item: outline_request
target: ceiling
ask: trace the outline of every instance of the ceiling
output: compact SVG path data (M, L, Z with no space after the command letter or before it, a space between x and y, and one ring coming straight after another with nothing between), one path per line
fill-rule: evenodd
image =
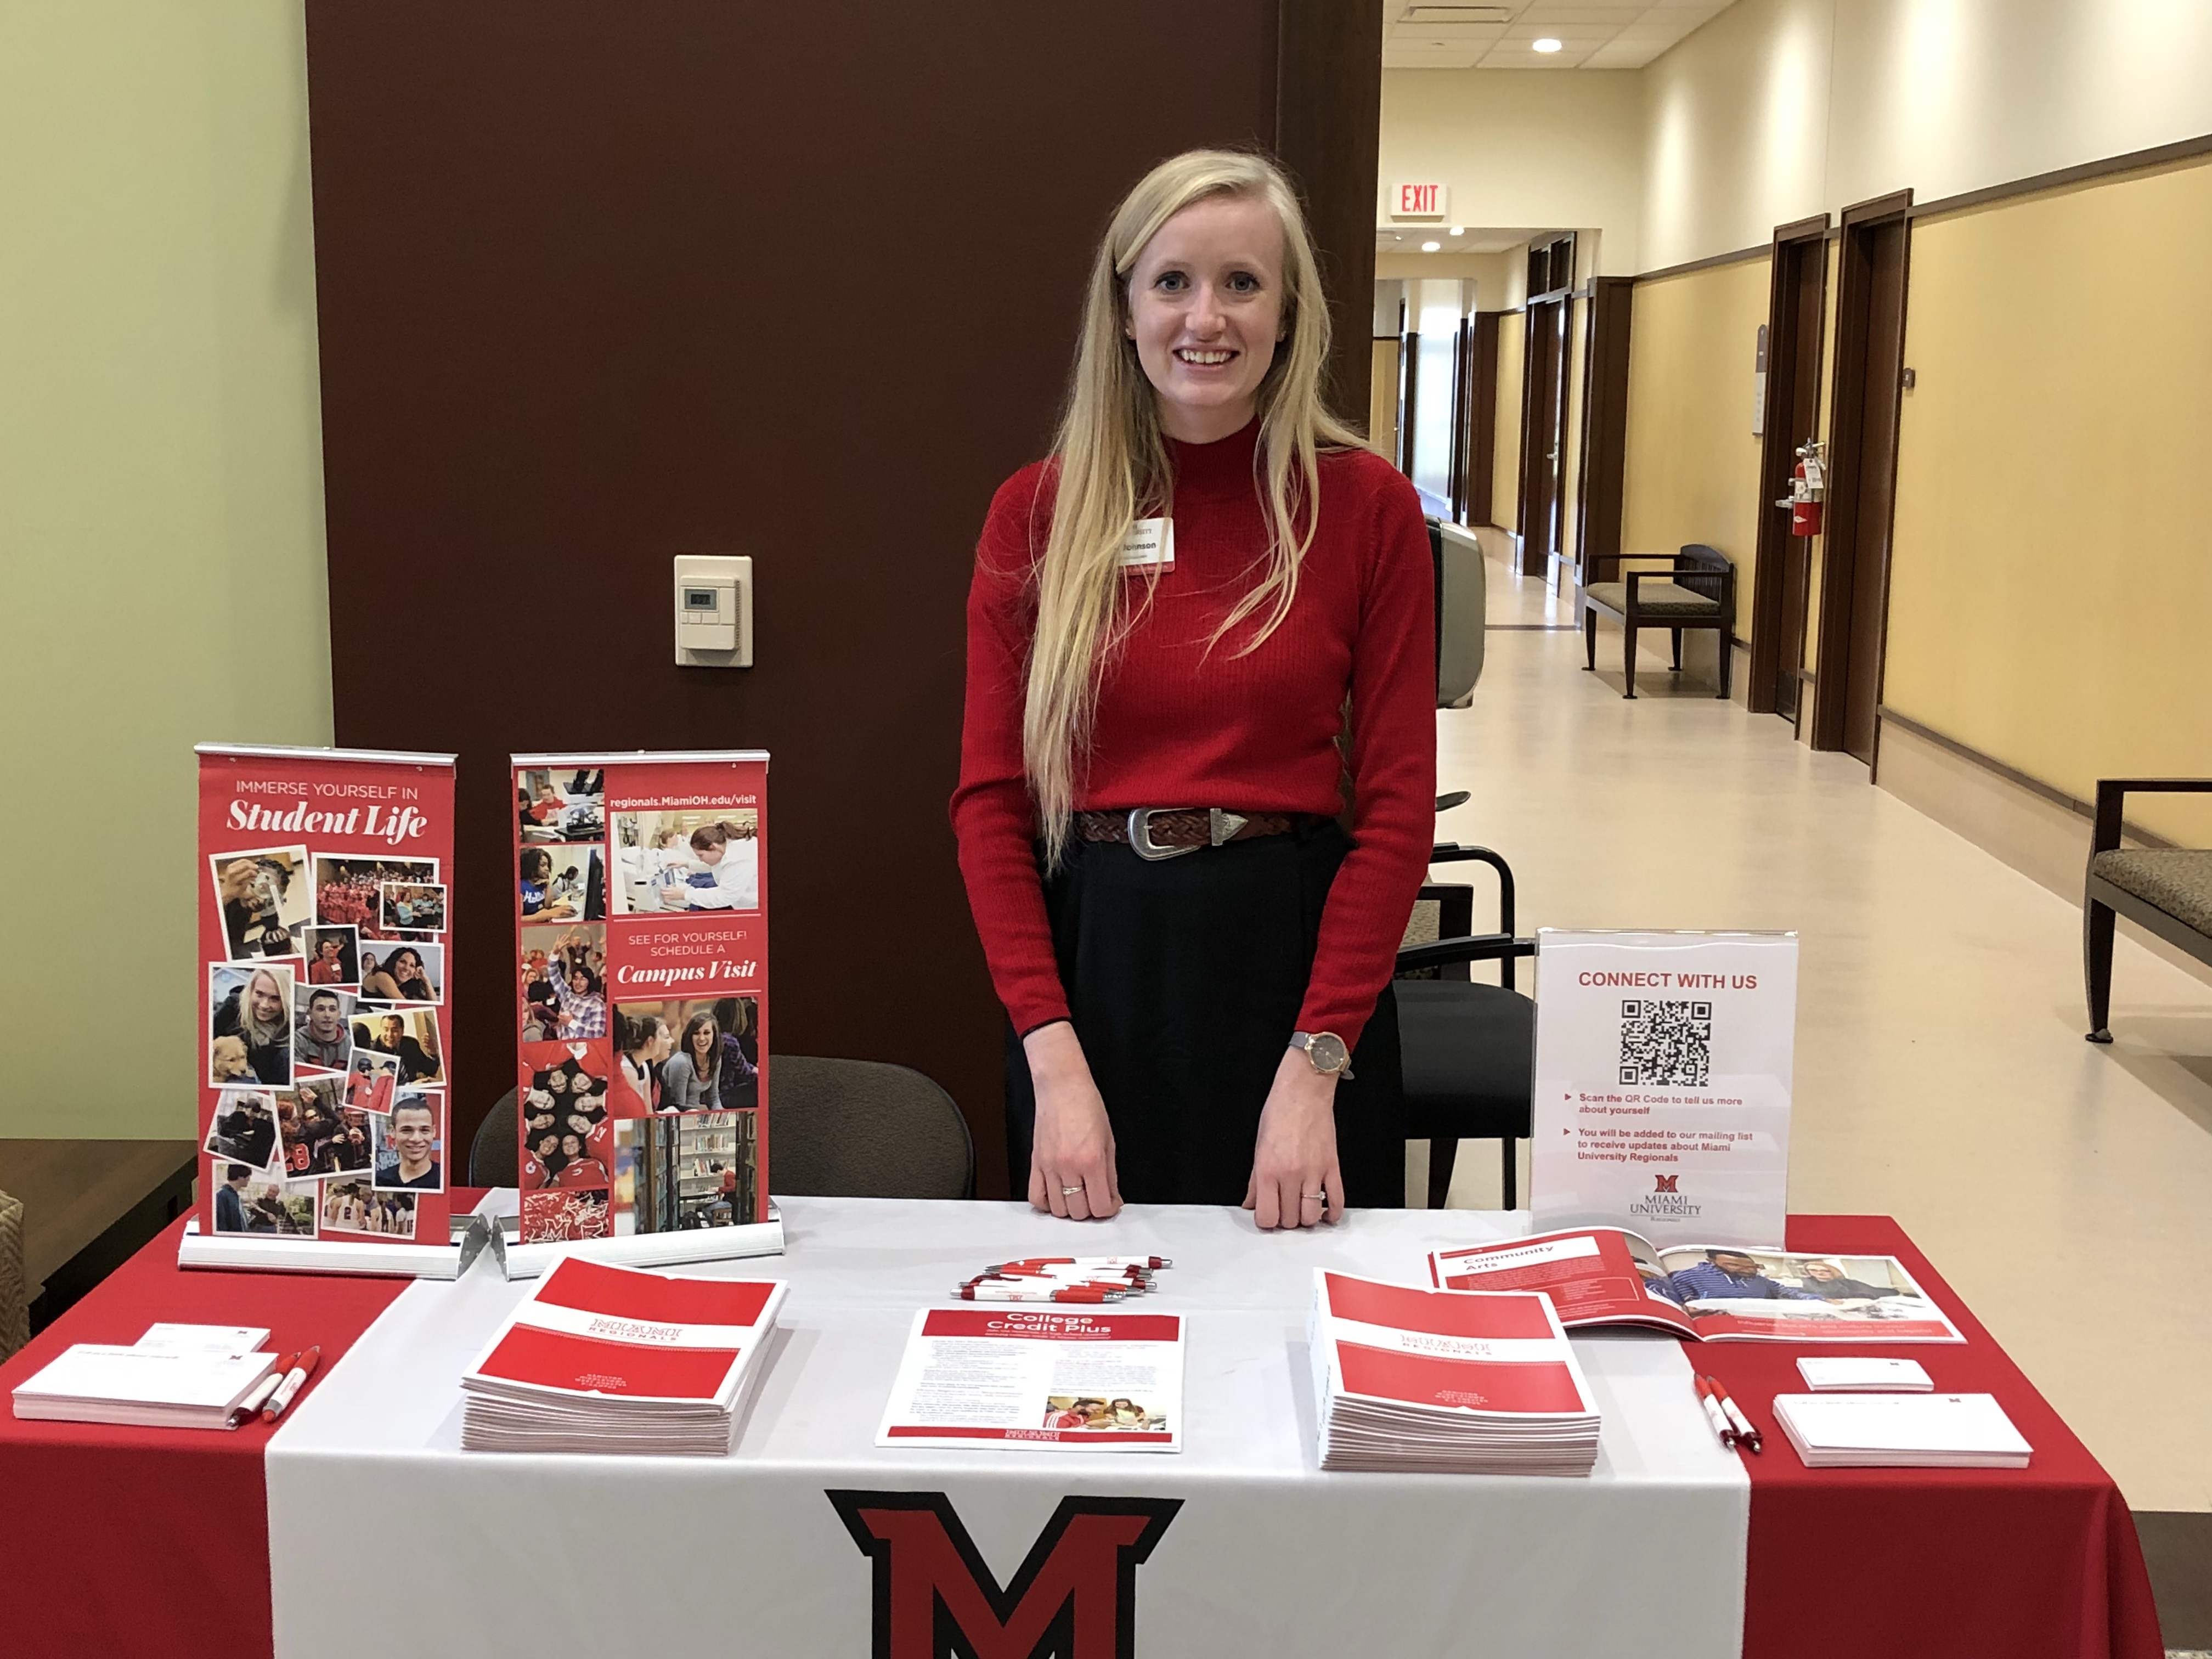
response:
M1460 235L1450 235L1449 227L1441 225L1411 225L1396 228L1381 228L1376 233L1376 252L1383 253L1419 253L1425 242L1433 240L1440 243L1440 253L1486 254L1515 251L1547 231L1528 228L1467 228Z
M1387 69L1633 69L1644 66L1730 3L1730 0L1500 0L1492 4L1467 0L1385 0L1383 65ZM1546 36L1559 40L1562 50L1547 55L1534 52L1532 43Z

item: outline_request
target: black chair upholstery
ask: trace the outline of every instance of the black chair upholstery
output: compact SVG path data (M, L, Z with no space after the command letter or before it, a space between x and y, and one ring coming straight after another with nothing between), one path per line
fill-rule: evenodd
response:
M1516 1207L1516 1143L1531 1133L1534 1082L1534 1006L1513 984L1515 960L1534 954L1534 941L1513 937L1514 893L1511 872L1502 857L1488 849L1448 844L1433 848L1432 862L1481 861L1499 875L1501 932L1449 938L1401 948L1394 987L1399 1013L1407 1137L1430 1141L1429 1207L1443 1207L1461 1139L1498 1139L1502 1143L1502 1186L1505 1208ZM1479 960L1500 962L1502 985L1472 982L1466 964ZM1471 916L1471 900L1453 903L1451 889L1424 888L1424 896L1437 896L1449 916ZM1429 969L1455 976L1423 978Z
M514 1187L520 1182L518 1091L511 1087L495 1104L478 1126L472 1140L469 1157L469 1183L477 1188Z
M771 1189L778 1194L957 1199L973 1196L974 1150L967 1125L951 1097L929 1077L905 1066L875 1061L776 1055L771 1064L771 1109L769 1128Z

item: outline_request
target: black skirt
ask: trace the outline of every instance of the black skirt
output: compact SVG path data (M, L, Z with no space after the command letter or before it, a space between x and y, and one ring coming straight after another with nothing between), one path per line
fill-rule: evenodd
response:
M1121 1193L1125 1201L1238 1205L1246 1196L1260 1116L1305 997L1326 898L1351 840L1333 819L1305 828L1148 862L1123 843L1073 843L1065 868L1042 883L1060 975L1077 1033L1112 1123ZM1404 1204L1404 1115L1395 1002L1386 984L1334 1096L1338 1152L1348 1204L1366 1208ZM1027 1194L1036 1101L1025 1053L1009 1028L1006 1077L1010 1170L1016 1195Z

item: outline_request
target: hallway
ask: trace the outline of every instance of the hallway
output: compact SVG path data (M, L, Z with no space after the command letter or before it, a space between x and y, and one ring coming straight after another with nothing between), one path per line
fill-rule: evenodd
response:
M1440 712L1439 790L1471 789L1474 799L1442 818L1437 836L1496 848L1515 867L1523 934L1542 927L1797 930L1802 939L1790 1206L1794 1213L1882 1212L1896 1217L2111 1472L2136 1510L2212 1507L2212 990L2124 937L2116 962L2112 1047L2084 1043L2078 909L1887 793L1854 760L1796 744L1782 721L1713 698L1711 685L1640 669L1638 702L1620 696L1618 631L1601 629L1598 675L1583 672L1572 608L1492 558L1488 663L1471 708ZM1454 1204L1498 1202L1495 1149L1468 1146L1455 1171ZM1492 890L1477 873L1476 926L1492 926Z

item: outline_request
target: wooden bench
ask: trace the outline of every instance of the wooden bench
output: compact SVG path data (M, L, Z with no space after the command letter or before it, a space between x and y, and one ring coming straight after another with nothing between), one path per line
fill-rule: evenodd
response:
M1597 580L1583 590L1587 672L1595 670L1597 619L1601 613L1616 619L1625 630L1625 697L1635 698L1637 636L1640 627L1665 627L1672 632L1673 670L1679 674L1682 665L1682 631L1686 628L1719 630L1718 697L1729 697L1735 592L1734 566L1719 550L1705 544L1684 544L1673 557L1672 569L1626 571L1625 580ZM1670 557L1666 555L1610 555L1613 560Z
M2130 793L2212 793L2212 779L2099 780L2084 898L2084 969L2091 1042L2110 1043L2108 1019L2116 917L2123 915L2199 961L2212 965L2212 850L2177 848L2122 848L2124 798Z

